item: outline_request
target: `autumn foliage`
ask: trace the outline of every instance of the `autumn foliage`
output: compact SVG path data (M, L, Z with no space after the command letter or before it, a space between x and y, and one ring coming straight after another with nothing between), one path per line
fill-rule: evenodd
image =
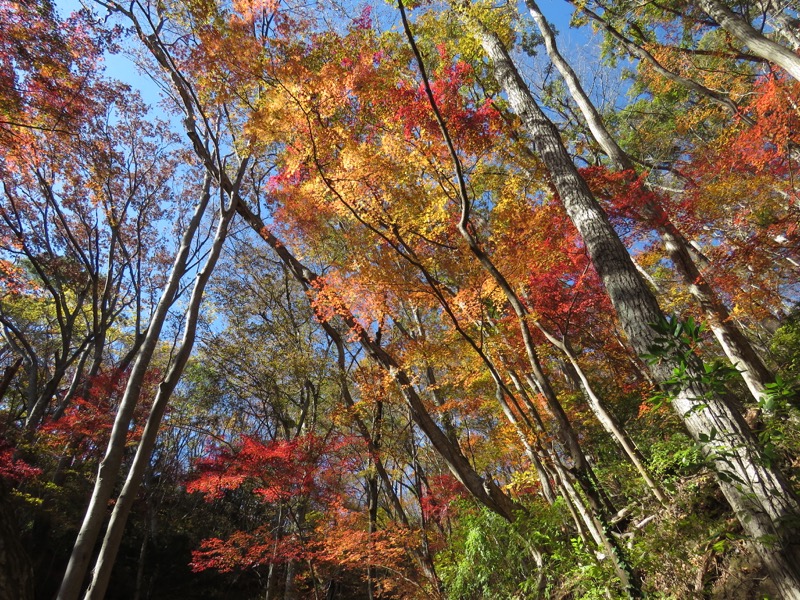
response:
M797 506L800 262L798 171L800 164L800 82L709 14L717 0L666 3L569 1L580 36L598 45L587 60L562 47L596 112L588 111L533 20L513 4L413 2L379 6L275 0L106 2L66 15L57 1L0 0L0 502L0 547L9 549L14 571L37 583L36 596L76 600L91 579L87 600L101 597L432 598L632 598L667 593L679 598L777 597L782 584L765 557L785 553L779 528L757 540L747 529L769 512L753 510L742 473L772 473L764 505ZM726 3L737 17L797 54L796 10L772 3ZM113 53L146 71L163 95L160 101L105 68ZM676 392L692 392L690 409L669 411ZM691 429L717 405L713 431ZM644 306L662 318L634 320ZM529 104L514 104L525 85Z

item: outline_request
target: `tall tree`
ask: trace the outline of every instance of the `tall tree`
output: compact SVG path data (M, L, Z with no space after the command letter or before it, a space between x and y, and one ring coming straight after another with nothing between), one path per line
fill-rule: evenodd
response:
M692 369L671 400L674 407L717 471L719 485L783 595L789 599L800 596L800 553L793 540L797 536L788 524L798 517L798 501L784 476L764 459L756 441L741 417L724 399L703 386L703 373ZM653 294L638 273L621 241L567 153L555 127L538 106L500 39L475 17L471 17L476 33L495 67L496 75L549 171L554 185L570 217L582 236L594 264L604 283L625 333L638 354L644 357L656 346L658 335L652 324L664 322L665 318ZM658 382L671 380L675 368L682 368L677 346L676 353L651 368ZM778 539L775 545L764 543L766 539Z
M712 287L701 273L694 260L692 247L659 202L657 191L650 195L642 195L640 211L649 224L655 227L662 239L666 250L676 269L693 296L701 307L712 331L731 362L740 372L755 400L762 403L765 399L766 386L775 380L752 345L733 320L729 312ZM573 69L559 53L553 32L534 0L526 0L526 4L544 39L548 55L561 74L574 101L578 104L581 113L596 140L617 169L635 172L635 165L609 132L601 116L584 90Z
M174 302L179 291L181 280L188 270L199 229L211 197L211 181L207 177L191 219L184 230L158 304L149 321L146 333L127 379L125 391L116 413L110 438L103 458L100 463L92 494L59 591L59 598L64 600L78 598L105 515L107 503L112 496L122 462L133 412L139 402L145 377L153 359L154 353L170 308Z

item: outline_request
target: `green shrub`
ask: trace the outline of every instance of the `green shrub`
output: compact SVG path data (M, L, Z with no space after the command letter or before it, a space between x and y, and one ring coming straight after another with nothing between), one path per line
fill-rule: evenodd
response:
M666 440L654 442L650 448L650 469L654 477L661 480L665 483L669 483L681 477L696 473L706 463L697 444L686 435L682 433L676 433Z

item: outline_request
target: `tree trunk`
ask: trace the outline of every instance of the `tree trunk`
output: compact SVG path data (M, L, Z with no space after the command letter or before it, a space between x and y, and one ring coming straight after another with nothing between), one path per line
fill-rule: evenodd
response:
M123 535L127 519L134 502L157 440L158 430L169 401L182 375L193 349L202 301L206 285L217 263L233 217L237 200L237 189L231 196L231 205L223 210L206 263L196 277L185 319L183 337L173 363L164 379L160 384L123 488L114 506L100 552L96 560L91 583L84 600L102 600L105 596L112 570ZM239 170L243 173L248 161L244 160Z
M686 240L676 229L672 223L667 220L659 229L669 256L690 292L700 306L707 322L716 339L733 366L737 369L754 399L758 402L765 400L766 386L775 380L773 374L768 370L748 339L737 326L729 312L706 279L701 274L692 258Z
M144 577L147 552L147 548L149 541L149 528L145 527L139 555L137 563L137 569L133 599L134 600L141 600L144 587Z
M10 385L23 362L23 358L19 357L14 363L6 367L3 374L2 380L0 380L0 400L3 399Z
M724 352L735 368L739 370L748 388L756 401L763 400L766 385L775 380L750 343L733 321L727 309L697 267L693 259L689 243L672 222L661 206L652 202L642 207L643 216L654 225L661 236L668 254L684 283L703 310L705 317ZM622 170L634 170L634 164L609 133L601 116L583 88L572 68L558 52L555 36L534 0L525 0L531 14L544 37L547 53L561 74L572 97L577 104L593 136L616 166ZM641 268L635 265L641 273Z
M660 503L666 505L668 500L661 489L652 478L645 464L645 459L625 430L621 426L615 416L607 410L600 399L595 393L587 377L569 345L565 342L561 342L560 347L567 357L578 378L585 393L586 398L594 414L602 426L621 448L639 473L654 496Z
M755 29L744 19L735 13L719 0L698 0L699 6L725 30L747 46L752 53L773 63L783 68L795 79L800 81L800 58L789 49L769 39Z
M633 575L633 571L624 559L622 550L607 528L601 512L587 508L583 500L573 487L568 475L558 461L558 457L552 452L550 461L559 474L557 478L564 496L571 504L577 508L584 524L591 533L596 543L612 561L614 569L625 591L629 597L640 597L640 583ZM497 385L496 392L497 399L507 419L514 427L530 460L535 464L540 464L537 450L532 446L524 429L505 400L502 388ZM581 527L580 523L576 523L580 532Z
M374 545L372 539L377 530L378 504L379 499L378 494L379 488L378 481L377 468L375 471L370 473L367 481L368 501L368 512L369 522L368 531L370 538L370 554L372 554ZM376 451L376 455L369 460L371 466L379 460L377 453L380 449L382 427L383 411L383 402L378 400L375 405L375 409L371 437ZM369 600L374 600L374 584L373 582L374 570L371 559L367 565L367 593Z
M685 385L674 397L673 406L716 471L719 485L778 587L785 598L800 598L800 541L798 501L785 478L765 460L745 423L721 398L698 385ZM582 236L591 259L606 288L624 331L639 356L648 354L658 335L650 324L662 322L664 317L654 296L636 270L624 246L571 160L555 127L537 105L499 38L473 19L478 37L494 65L498 80L507 93L511 106L520 117L546 167L570 218ZM657 381L664 382L670 378L679 359L677 355L651 369ZM693 372L699 382L703 373Z
M537 455L534 465L542 487L542 494L548 503L552 505L555 501L555 495L551 481L551 477L542 460ZM509 369L509 375L517 391L521 396L526 407L530 413L535 423L540 431L544 432L544 427L538 412L532 403L517 373Z
M286 563L285 584L283 600L297 600L296 571L296 560L290 560Z
M57 596L57 600L74 600L78 598L97 538L107 511L107 505L116 484L124 453L130 421L140 396L145 376L153 355L169 309L179 288L180 281L185 272L194 237L209 201L210 176L206 181L203 195L183 236L170 273L155 311L151 317L146 336L132 368L113 426L106 452L100 464L91 499L71 554L69 562Z

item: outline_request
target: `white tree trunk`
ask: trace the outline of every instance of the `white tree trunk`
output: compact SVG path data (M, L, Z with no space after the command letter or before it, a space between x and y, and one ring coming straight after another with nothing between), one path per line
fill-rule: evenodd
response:
M719 0L698 0L699 6L725 30L747 46L752 53L773 63L785 69L794 78L800 82L800 58L789 49L769 39L759 32L740 16L735 13L726 5Z
M116 415L106 452L100 464L92 495L72 551L68 565L57 596L57 600L76 600L79 596L93 550L106 515L107 505L116 483L122 461L129 427L133 412L139 400L146 372L150 365L167 313L178 292L180 281L185 272L193 241L209 201L210 178L206 178L203 194L183 235L168 279L155 310L151 317L147 332L128 379L125 390Z
M160 425L168 403L182 375L193 348L200 311L206 285L216 265L230 226L238 196L234 193L229 207L223 209L206 263L201 271L197 274L186 314L182 339L173 363L159 387L144 428L142 436L123 488L114 506L100 552L95 562L92 579L83 600L101 600L105 597L113 566L123 535L128 516L135 500L146 469L149 464L157 438ZM246 168L247 161L243 161L240 171Z

